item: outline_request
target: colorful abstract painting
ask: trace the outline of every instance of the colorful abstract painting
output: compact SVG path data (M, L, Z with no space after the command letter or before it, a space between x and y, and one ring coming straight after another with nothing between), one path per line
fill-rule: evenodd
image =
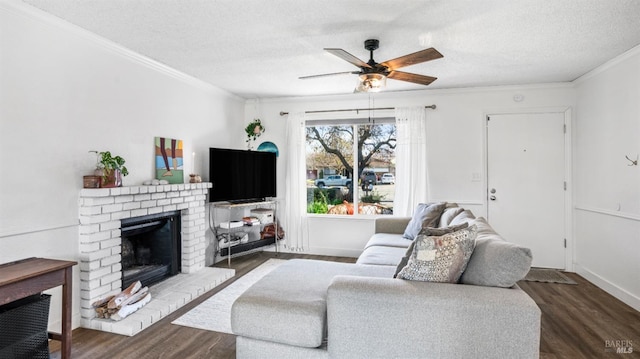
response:
M155 137L156 179L162 180L166 180L170 183L175 184L180 183L184 183L184 172L183 149L183 141L169 138Z

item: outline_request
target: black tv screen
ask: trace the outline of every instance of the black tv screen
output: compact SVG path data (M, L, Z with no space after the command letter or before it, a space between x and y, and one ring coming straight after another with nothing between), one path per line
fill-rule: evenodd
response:
M254 151L215 148L210 148L209 177L212 186L209 197L209 202L227 201L231 202L248 201L261 201L268 197L276 197L276 154L272 152Z

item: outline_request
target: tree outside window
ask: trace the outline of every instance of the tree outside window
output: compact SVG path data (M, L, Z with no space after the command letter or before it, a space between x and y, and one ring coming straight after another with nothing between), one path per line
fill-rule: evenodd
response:
M381 123L314 125L310 122L306 130L307 212L319 214L392 214L395 189L395 161L396 129L394 123Z

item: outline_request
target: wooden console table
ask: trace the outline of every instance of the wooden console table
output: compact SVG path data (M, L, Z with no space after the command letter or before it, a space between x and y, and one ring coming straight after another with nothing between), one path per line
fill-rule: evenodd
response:
M0 265L0 306L25 297L36 294L48 289L62 285L62 333L55 333L49 332L49 339L61 341L61 358L71 358L72 325L71 321L72 303L72 268L78 262L38 258L29 258Z

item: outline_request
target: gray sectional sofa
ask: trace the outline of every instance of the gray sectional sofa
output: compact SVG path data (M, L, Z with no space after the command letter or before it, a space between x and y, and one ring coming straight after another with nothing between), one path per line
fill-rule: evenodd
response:
M475 248L458 284L413 281L394 278L398 266L412 241L403 237L412 218L382 217L376 220L375 232L355 264L310 260L289 260L261 279L237 299L232 308L231 319L232 328L237 337L236 358L539 358L540 310L532 299L514 283L526 276L531 262L531 251L505 241L481 218L474 218L470 212L449 204L432 225L442 228L466 222L476 230Z

